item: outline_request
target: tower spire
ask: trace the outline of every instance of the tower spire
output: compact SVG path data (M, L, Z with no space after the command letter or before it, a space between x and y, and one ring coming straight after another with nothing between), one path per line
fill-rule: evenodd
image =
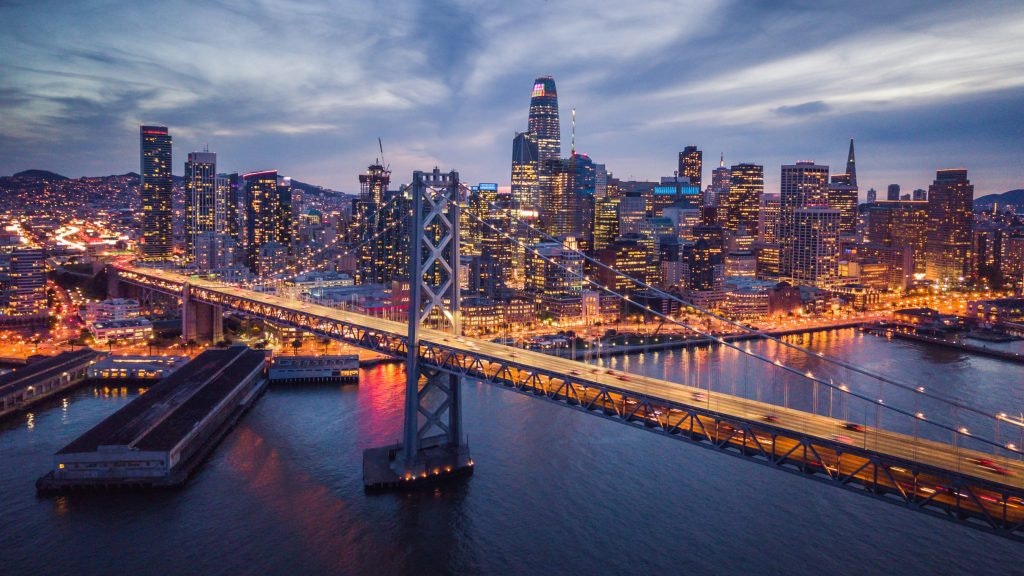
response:
M854 141L851 137L850 142L846 170L850 180L850 184L853 186L857 186L856 170L854 146Z
M722 168L724 168L724 152L721 152L720 155L720 163L719 167Z

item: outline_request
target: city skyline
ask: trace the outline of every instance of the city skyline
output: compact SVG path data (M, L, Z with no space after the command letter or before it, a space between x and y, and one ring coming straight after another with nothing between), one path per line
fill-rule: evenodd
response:
M755 8L695 3L684 8L647 2L643 7L545 7L546 19L528 18L535 4L486 12L465 5L403 13L394 6L334 10L325 5L300 8L266 4L243 11L225 2L214 7L102 10L94 3L60 11L17 5L0 9L15 31L0 40L3 49L0 109L0 174L41 167L75 177L134 171L135 131L140 124L168 125L175 138L174 174L181 174L187 152L210 148L229 172L271 169L346 192L356 191L356 175L379 154L374 140L381 135L387 162L398 176L435 165L456 167L467 181L509 182L508 141L523 126L533 78L551 73L558 83L563 124L571 107L577 109L577 147L622 179L653 179L673 173L681 149L694 143L710 159L724 151L726 164L753 163L765 165L765 192L779 191L779 166L805 159L840 168L849 136L857 139L860 192L898 182L906 191L927 187L937 169L967 167L979 196L1020 187L1022 168L1012 126L1019 115L1023 81L1013 72L1024 60L1024 49L1002 41L1020 32L1022 8L994 4L988 9L928 3L925 9L863 6ZM273 47L258 42L263 20L275 22ZM143 38L131 31L144 16L157 28ZM384 30L347 38L338 30ZM838 19L844 28L807 25ZM183 18L195 26L163 27ZM212 37L209 26L230 21ZM713 162L705 162L704 177L708 181Z

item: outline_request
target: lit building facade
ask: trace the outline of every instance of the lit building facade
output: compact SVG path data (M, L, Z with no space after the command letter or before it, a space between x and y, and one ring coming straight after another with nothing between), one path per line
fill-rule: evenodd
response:
M173 190L172 167L172 139L166 127L142 125L140 129L140 183L142 215L142 258L146 261L165 261L171 258L173 251L172 222L172 202Z
M733 232L743 230L753 235L757 232L759 210L764 189L764 174L762 165L744 163L731 166L730 172L731 182L724 206L725 210L725 216L718 215L724 228Z
M679 153L678 164L678 175L689 179L689 184L696 186L699 191L702 186L702 151L695 146L687 146Z
M926 278L945 284L955 283L969 275L970 269L973 216L973 199L974 189L967 177L967 169L947 169L937 171L936 179L929 188L927 202L929 218L929 229L926 247Z
M188 154L185 166L185 182L186 204L185 218L186 262L196 262L195 248L196 244L195 239L200 233L216 231L217 225L218 192L216 170L216 154L209 152L193 152ZM226 201L222 199L220 208L222 222L224 218L223 213L226 208Z

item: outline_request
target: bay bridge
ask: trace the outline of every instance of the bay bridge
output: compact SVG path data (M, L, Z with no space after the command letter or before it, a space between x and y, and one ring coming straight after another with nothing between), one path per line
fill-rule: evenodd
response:
M831 363L839 371L862 377L858 386L798 369L717 337L715 346L735 348L738 361L756 366L744 372L755 387L777 381L780 373L814 388L814 403L800 410L788 397L771 402L704 387L698 377L683 384L464 336L459 329L458 258L458 174L435 171L413 173L413 198L409 322L398 322L167 270L120 264L108 268L111 285L164 294L181 301L184 335L219 341L221 315L228 310L377 352L406 362L405 412L402 444L366 451L363 477L368 487L404 487L471 472L473 464L462 428L460 387L463 378L483 382L855 492L1014 539L1024 540L1024 470L1020 445L1007 441L1024 423L1004 414L991 414L868 371L803 349L810 361ZM919 404L904 407L882 399L883 386L896 387L950 409L951 421L924 415ZM832 413L832 394L872 409L876 422L855 424ZM829 392L828 412L819 400L818 388ZM877 383L878 393L867 394L864 379Z

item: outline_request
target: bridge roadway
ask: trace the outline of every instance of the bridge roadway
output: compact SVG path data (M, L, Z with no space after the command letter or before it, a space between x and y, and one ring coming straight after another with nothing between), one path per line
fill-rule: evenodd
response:
M421 359L443 369L565 405L797 473L941 517L953 519L1012 538L1024 540L1024 465L1021 461L867 426L860 431L846 429L841 420L663 380L619 372L564 358L421 328ZM208 304L222 306L398 357L405 357L406 324L162 271L133 268L119 268L121 280L172 293L188 283L190 298Z

